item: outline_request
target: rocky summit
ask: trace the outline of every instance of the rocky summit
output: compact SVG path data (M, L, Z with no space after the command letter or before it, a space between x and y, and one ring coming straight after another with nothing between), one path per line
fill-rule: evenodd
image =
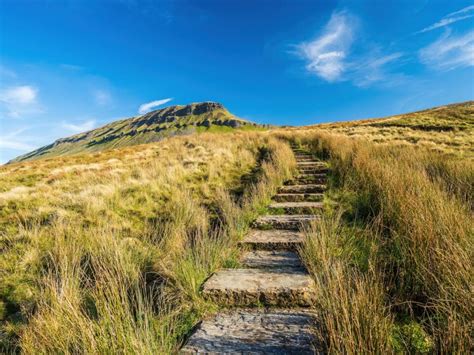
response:
M249 129L258 128L259 125L237 117L230 113L222 104L214 102L203 102L186 105L176 105L157 110L138 116L113 122L99 128L57 140L53 143L13 159L10 163L37 159L47 157L68 155L85 152L95 152L107 149L116 148L158 141L168 137L208 131L214 132L229 131L236 129Z

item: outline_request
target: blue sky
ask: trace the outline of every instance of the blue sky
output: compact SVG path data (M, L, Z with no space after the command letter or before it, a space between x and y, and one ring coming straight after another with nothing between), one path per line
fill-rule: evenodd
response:
M322 122L384 116L474 98L474 1L384 0L333 1L273 0L170 1L2 0L0 4L0 163L59 138L96 127L111 121L168 105L205 101L221 101L233 114L261 123L300 125Z

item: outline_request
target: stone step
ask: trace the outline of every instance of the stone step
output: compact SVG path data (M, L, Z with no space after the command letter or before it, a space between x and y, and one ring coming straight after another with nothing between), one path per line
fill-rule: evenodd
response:
M266 215L258 218L254 223L254 227L267 230L272 229L298 230L305 226L308 226L311 222L319 219L319 216L315 215Z
M327 164L323 162L314 160L310 161L297 161L297 166L300 167L308 167L306 166L315 167L327 167Z
M289 185L280 187L278 191L280 193L321 193L325 191L326 189L326 185L322 184L304 184L300 185Z
M303 265L297 253L292 251L286 250L252 250L244 253L241 259L242 265L247 268L257 268L261 269L268 268L297 268L302 269Z
M273 200L276 202L288 202L317 201L322 201L324 197L325 196L321 193L281 193L274 196L273 195Z
M296 157L296 159L295 159L297 163L304 162L320 162L320 161L312 157L308 156L309 157Z
M295 176L296 179L301 178L322 178L327 177L327 173L323 172L315 172L317 173L309 172L299 172L299 174Z
M275 202L270 204L269 207L271 213L277 212L281 212L287 214L310 214L314 213L318 210L321 210L324 206L322 202L308 202Z
M325 174L302 174L298 176L297 176L292 180L287 181L286 180L285 185L294 184L292 185L311 184L322 184L326 182L327 180L327 175Z
M252 229L239 244L242 246L255 250L294 250L303 243L304 237L302 233L296 231L284 230L262 230Z
M315 300L315 293L314 282L308 273L302 270L292 269L222 269L214 274L204 283L203 290L203 296L207 299L222 305L229 306L248 306L255 305L280 306L284 307L311 306Z
M323 352L322 342L315 336L318 319L315 313L309 310L294 309L290 310L284 310L274 309L270 310L256 309L232 310L219 313L211 318L202 321L188 340L186 344L181 350L180 354L305 354L314 354Z
M321 174L326 173L326 175L329 171L329 169L330 168L321 166L319 167L313 167L309 166L309 167L302 166L297 168L300 174Z

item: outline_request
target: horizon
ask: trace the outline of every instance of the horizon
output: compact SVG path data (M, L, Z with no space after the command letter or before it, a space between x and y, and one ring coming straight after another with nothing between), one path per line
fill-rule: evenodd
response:
M262 124L301 126L322 123L386 117L474 99L474 30L472 24L474 6L472 1L460 1L450 4L440 1L389 1L380 6L376 1L333 1L329 3L257 1L251 5L236 1L165 1L157 3L150 1L95 2L91 1L54 3L46 1L7 1L0 3L0 164L61 138L103 126L111 122L171 106L207 101L219 102L235 116Z

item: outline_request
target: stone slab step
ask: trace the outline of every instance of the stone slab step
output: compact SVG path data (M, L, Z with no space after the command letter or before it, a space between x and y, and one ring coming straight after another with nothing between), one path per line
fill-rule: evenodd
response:
M323 349L315 334L318 321L316 314L309 310L284 310L274 309L270 310L254 309L225 311L201 322L179 353L184 354L295 354L310 354L321 353Z
M303 243L304 237L302 233L296 231L284 230L264 230L252 229L244 238L240 243L240 245L256 250L294 250Z
M241 259L241 262L244 267L251 268L257 268L261 269L270 268L289 268L302 269L303 265L297 253L292 251L284 250L252 250L244 253Z
M296 175L295 178L312 178L312 177L316 178L327 177L327 173L323 172L298 172L300 173Z
M327 175L325 174L302 174L298 176L297 176L292 180L286 181L285 183L286 185L291 184L295 185L308 184L324 184L327 180Z
M296 159L297 162L321 162L313 157L307 156L297 156Z
M313 167L311 166L301 166L297 168L299 169L297 170L301 173L299 174L318 174L327 173L329 172L329 168L328 167L320 166Z
M280 193L272 197L275 202L292 202L313 201L322 201L324 196L322 193Z
M202 293L204 297L219 304L227 306L248 306L260 304L271 306L293 307L300 306L311 306L315 300L315 294L314 281L306 271L294 269L222 269L211 276L204 284Z
M327 167L327 164L323 162L314 160L312 161L297 161L297 165L298 167L302 166L307 167L305 166L309 166L314 167L312 166L319 167Z
M281 211L281 212L289 214L310 214L314 213L318 210L321 210L324 206L322 202L308 202L275 202L269 205L270 212L272 213Z
M299 185L288 185L280 187L278 191L280 193L321 193L325 191L326 189L326 185L322 184L303 184Z
M254 227L267 230L274 229L299 230L303 227L309 225L311 222L319 219L319 216L315 215L301 215L268 215L259 217L254 223Z

